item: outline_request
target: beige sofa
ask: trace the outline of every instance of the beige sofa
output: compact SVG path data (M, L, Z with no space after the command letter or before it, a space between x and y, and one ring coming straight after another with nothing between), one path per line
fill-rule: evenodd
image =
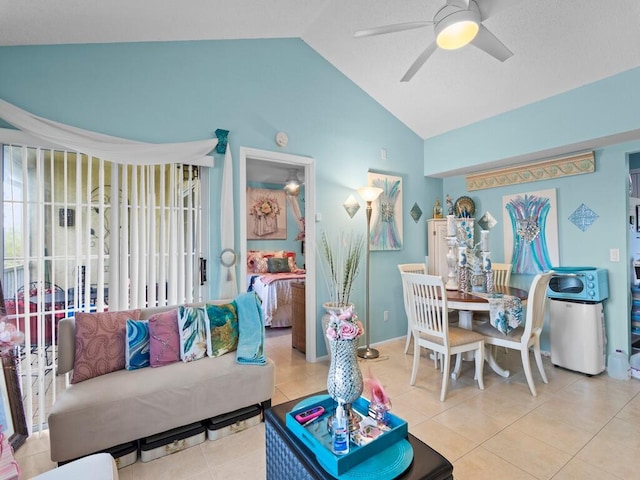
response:
M120 370L77 383L59 393L48 418L51 460L61 463L169 430L257 404L267 409L270 405L275 383L275 364L268 358L266 365L245 365L236 363L236 351L214 358L207 357L190 363L179 362L156 368L149 367L136 370ZM59 322L58 375L65 374L73 369L75 349L75 325L73 317ZM141 310L141 319L148 319L151 315L176 307L160 307Z

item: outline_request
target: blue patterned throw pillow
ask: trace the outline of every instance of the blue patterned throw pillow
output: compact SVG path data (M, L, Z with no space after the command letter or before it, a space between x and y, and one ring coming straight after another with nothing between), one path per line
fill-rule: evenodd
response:
M182 362L189 362L197 360L204 357L207 352L207 313L203 307L188 307L180 306L178 310L178 318L180 338L180 354Z
M150 346L148 320L137 321L128 319L126 323L125 367L128 370L133 370L150 366Z
M236 350L238 343L238 328L237 307L235 301L230 302L232 303L219 305L207 304L206 308L209 325L207 332L207 355L211 357L216 357L227 353Z

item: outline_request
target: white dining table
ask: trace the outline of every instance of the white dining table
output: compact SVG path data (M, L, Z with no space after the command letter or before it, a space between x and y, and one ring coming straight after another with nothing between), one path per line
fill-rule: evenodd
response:
M459 327L471 330L473 325L473 312L490 312L490 305L488 299L471 293L466 293L456 290L447 290L447 308L459 311ZM529 292L525 290L507 286L496 286L493 292L518 297L521 301L524 310ZM502 368L495 359L491 346L485 346L485 359L494 372L505 378L510 376L510 371ZM459 365L457 365L452 374L452 378L457 378L459 371ZM472 353L471 355L464 360L473 360Z

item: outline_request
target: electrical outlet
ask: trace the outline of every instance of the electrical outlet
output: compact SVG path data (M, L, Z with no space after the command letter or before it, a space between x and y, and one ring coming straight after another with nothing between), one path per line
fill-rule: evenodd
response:
M617 249L610 249L610 261L613 262L619 262L620 260L620 256L619 249L615 248Z
M386 148L382 148L381 151L381 160L385 161L386 159L387 161L387 152Z
M383 318L384 322L388 322L389 318L389 311L384 311Z

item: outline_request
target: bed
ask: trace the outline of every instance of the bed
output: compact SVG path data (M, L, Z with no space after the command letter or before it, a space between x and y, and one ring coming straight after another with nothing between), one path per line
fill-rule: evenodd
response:
M247 258L247 291L255 291L262 301L262 309L265 326L274 328L291 327L292 301L291 283L305 281L305 271L297 268L295 261L295 252L283 251L261 251L249 250Z

